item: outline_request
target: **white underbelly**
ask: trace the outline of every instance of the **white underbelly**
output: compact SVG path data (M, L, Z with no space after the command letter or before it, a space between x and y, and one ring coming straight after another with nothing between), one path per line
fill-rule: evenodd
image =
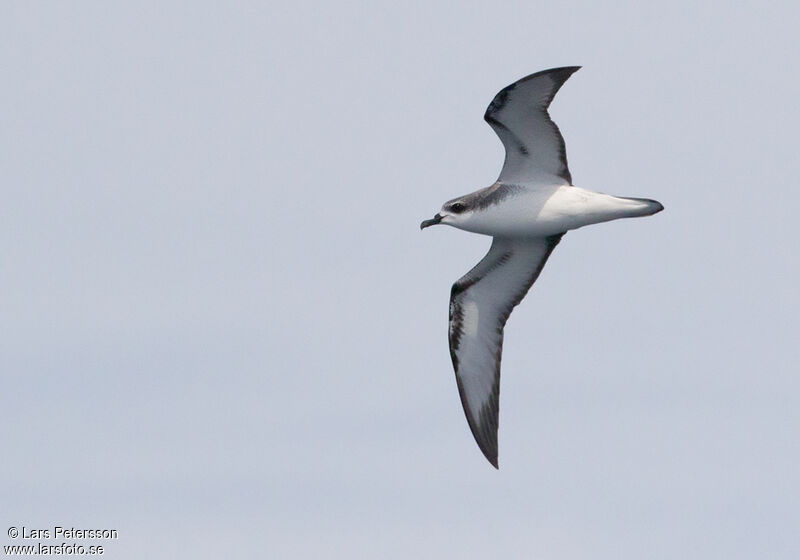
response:
M587 225L640 214L641 204L634 201L571 186L560 186L549 189L531 189L514 196L507 198L477 214L462 229L494 236L550 236Z

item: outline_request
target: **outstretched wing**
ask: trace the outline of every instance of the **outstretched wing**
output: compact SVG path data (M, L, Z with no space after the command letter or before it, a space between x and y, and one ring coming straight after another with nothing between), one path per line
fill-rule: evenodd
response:
M504 326L513 309L524 297L538 276L563 234L545 238L513 239L495 237L488 253L475 267L452 286L450 302L449 339L450 351L462 404L471 430L481 450L493 466L497 467L498 446L497 442L500 370Z
M547 110L556 93L567 79L580 68L576 66L551 69L532 74L502 89L495 97L487 109L484 117L500 138L505 148L505 161L498 180L505 183L520 183L543 182L571 184L571 176L568 168L564 140L557 126L551 119Z

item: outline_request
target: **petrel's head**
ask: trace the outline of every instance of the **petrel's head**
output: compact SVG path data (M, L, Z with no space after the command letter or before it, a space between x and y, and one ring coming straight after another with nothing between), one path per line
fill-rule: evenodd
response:
M420 225L420 230L439 223L457 227L467 221L473 213L468 200L463 197L462 198L454 199L445 203L439 212L431 219L423 221Z

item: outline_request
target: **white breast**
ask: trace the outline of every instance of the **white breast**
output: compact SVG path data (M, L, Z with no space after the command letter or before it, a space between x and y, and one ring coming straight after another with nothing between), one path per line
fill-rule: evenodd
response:
M521 236L544 237L561 233L587 225L627 217L631 217L646 214L647 206L640 201L617 197L584 189L579 187L561 185L548 187L539 186L521 189L513 195L473 213L469 220L454 226L465 230L495 236Z

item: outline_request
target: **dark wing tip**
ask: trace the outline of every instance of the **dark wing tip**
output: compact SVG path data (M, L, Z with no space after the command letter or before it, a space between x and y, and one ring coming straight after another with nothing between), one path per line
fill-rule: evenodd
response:
M476 425L471 418L467 411L467 418L474 438L479 448L485 457L494 468L499 470L498 459L498 449L497 436L498 426Z
M483 453L486 458L495 469L499 470L497 447L495 447L493 453L491 454L486 451L482 449Z
M478 417L473 416L472 410L467 400L458 372L458 361L451 346L451 354L456 372L456 378L463 409L474 439L484 456L499 471L498 460L498 439L499 417L499 374L496 379L491 398L489 403L483 407Z
M550 97L551 101L555 94L572 74L582 68L582 66L566 66L564 67L558 67L540 71L526 76L518 80L502 89L497 93L488 107L484 115L484 119L491 124L503 125L491 116L492 114L501 109L506 104L509 93L519 85L525 82L547 75L551 76L555 84Z
M551 75L563 83L567 79L575 72L582 68L582 66L567 66L563 67L559 67L548 69L533 73L518 80L515 83L508 87L545 75Z
M456 353L459 343L460 327L456 327L456 332L450 338L450 352L456 376L456 380L461 403L472 435L480 450L493 467L499 470L498 459L499 397L499 378L495 383L490 406L485 406L477 418L472 414L459 373L459 363ZM456 317L456 321L461 320Z
M486 414L475 423L466 410L471 430L475 440L482 453L492 466L499 470L498 461L498 422L497 407L492 407L493 409Z
M557 67L536 72L519 79L513 83L505 87L501 92L513 89L520 84L543 76L548 75L555 79L559 87L574 73L582 68L582 66L567 66L563 67Z

